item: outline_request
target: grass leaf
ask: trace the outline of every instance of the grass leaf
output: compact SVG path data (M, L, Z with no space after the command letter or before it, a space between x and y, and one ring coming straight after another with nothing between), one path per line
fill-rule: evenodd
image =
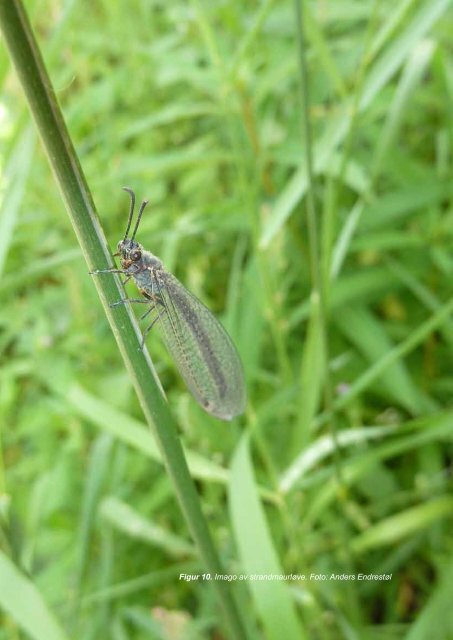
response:
M259 500L248 449L248 437L243 437L232 460L229 502L236 543L239 550L242 571L249 576L248 584L268 640L278 640L282 638L306 638L305 634L297 617L294 603L287 583L278 579L253 579L252 575L279 576L283 573L269 529L264 512Z
M23 574L0 549L0 606L13 618L16 625L21 628L34 640L64 640L68 638L54 615L43 598L39 590L30 578Z

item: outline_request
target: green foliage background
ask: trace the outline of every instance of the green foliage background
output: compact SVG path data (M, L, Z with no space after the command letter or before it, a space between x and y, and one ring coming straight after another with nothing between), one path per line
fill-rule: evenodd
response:
M448 596L453 588L451 524L452 396L452 272L453 14L449 0L306 3L307 58L310 92L309 122L316 180L310 189L306 179L306 148L294 5L288 2L201 2L33 0L26 5L111 247L123 233L129 201L119 188L125 184L150 201L139 239L225 322L240 351L246 371L249 399L247 414L230 426L205 416L185 390L162 344L153 332L147 343L175 414L216 544L229 573L304 573L307 580L233 585L253 638L398 638L453 637L453 618ZM0 51L1 110L0 327L1 511L0 604L4 610L0 638L111 638L223 638L217 606L206 581L179 581L180 573L203 573L116 347L36 135L19 86L3 47ZM311 574L393 574L390 581L309 580ZM317 216L319 245L315 246L307 228L307 194L312 196ZM325 310L314 292L313 272L319 275Z

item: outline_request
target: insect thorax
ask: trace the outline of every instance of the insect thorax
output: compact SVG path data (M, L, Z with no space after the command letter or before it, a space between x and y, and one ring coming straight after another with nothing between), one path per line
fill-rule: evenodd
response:
M163 268L163 265L160 259L155 256L150 252L142 249L142 256L141 261L144 267L150 268L158 270Z
M138 288L147 290L151 290L155 285L157 279L159 279L157 274L161 273L163 269L162 263L158 258L148 251L142 250L142 255L140 260L131 265L130 272Z

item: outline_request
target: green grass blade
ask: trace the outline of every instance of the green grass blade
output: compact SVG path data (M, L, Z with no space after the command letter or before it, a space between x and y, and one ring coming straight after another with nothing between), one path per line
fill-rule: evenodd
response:
M295 456L309 439L312 425L312 421L318 409L320 399L322 395L322 388L325 371L325 361L324 332L321 315L319 311L319 296L312 294L311 298L312 306L312 311L308 322L306 339L304 344L301 369L300 384L300 399L297 424L294 435L292 452Z
M260 247L264 249L268 248L274 238L289 217L300 200L305 196L308 186L306 162L303 158L299 167L289 179L275 201L272 212L263 228L260 241ZM318 174L328 166L333 153L343 140L348 130L349 122L349 116L345 115L333 119L321 139L314 143L314 174Z
M415 3L416 5L419 0L402 0L398 5L394 7L394 11L390 12L386 20L374 38L372 45L370 48L370 57L374 57L385 44L392 37L404 20L408 12Z
M24 269L18 272L5 275L0 282L0 293L4 294L28 283L38 280L43 275L51 272L61 266L73 261L81 260L80 249L69 249L58 254L43 258L38 261L35 261L33 265L25 266Z
M420 6L417 12L398 36L392 41L390 46L385 50L371 70L364 86L360 101L360 110L366 109L379 93L386 83L398 69L417 44L426 34L434 24L451 5L450 0L425 0Z
M334 322L351 343L355 345L358 351L364 355L370 364L377 361L392 349L393 345L382 325L370 311L364 306L358 304L353 307L344 307L338 310L335 314ZM381 381L388 397L396 401L408 411L416 414L421 411L422 403L419 390L414 383L405 364L402 360L397 360L387 366Z
M364 427L362 428L352 428L338 432L335 438L331 435L325 435L320 437L307 447L294 461L291 465L281 476L279 486L281 492L286 493L293 486L295 482L306 476L309 471L327 457L333 454L337 447L346 447L350 445L355 445L372 440L383 438L394 434L395 430L390 427Z
M403 120L406 113L409 101L411 100L415 90L424 77L426 70L432 59L435 49L433 41L421 41L414 49L402 71L401 79L396 90L394 98L390 106L384 127L377 146L372 165L372 175L376 176L380 170L386 155L396 137L400 125Z
M360 553L399 542L410 535L425 529L438 519L450 517L453 509L453 498L448 496L443 496L431 499L425 503L411 508L385 519L380 520L377 524L371 527L351 541L351 547L354 552Z
M196 552L195 548L188 542L179 536L172 533L160 526L154 524L140 514L126 503L112 496L105 498L102 502L100 512L105 521L117 530L132 538L143 541L158 548L162 549L170 555L175 557L186 556L193 557Z
M64 640L68 638L42 596L35 584L17 568L11 560L0 549L0 607L12 617L19 628L20 626L33 640Z
M232 463L229 502L236 543L239 550L243 572L250 576L254 574L279 575L283 573L258 494L250 458L248 437L243 437L237 449ZM288 586L283 580L249 580L248 583L268 640L279 640L283 638L295 638L302 640L306 635L300 624Z
M306 24L307 37L313 50L312 54L319 60L321 67L325 69L326 73L330 80L332 85L340 98L345 99L347 95L347 89L341 74L338 69L336 62L330 50L328 42L326 37L323 33L317 20L316 20L308 3L304 3L303 7Z
M88 564L91 540L95 527L98 504L102 486L109 468L110 457L112 446L112 438L106 434L102 434L94 443L91 451L84 490L78 539L78 548L79 556L75 582L78 598L82 589L82 583Z
M436 630L436 640L449 640L453 635L453 611L452 606L453 580L453 560L449 559L448 563L445 569L441 570L441 576L433 590L431 590L430 597L426 605L419 612L416 620L408 632L405 636L405 640L424 640L433 636L433 630Z
M3 199L0 214L0 277L3 273L5 261L9 250L17 217L19 206L22 200L24 190L29 171L35 140L35 136L32 129L28 127L21 136L18 141L5 168L3 178L6 182L8 190L6 195Z

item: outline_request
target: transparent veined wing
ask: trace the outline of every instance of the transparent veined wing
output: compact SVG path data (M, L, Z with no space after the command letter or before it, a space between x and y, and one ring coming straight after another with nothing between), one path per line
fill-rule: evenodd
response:
M155 326L160 328L163 339L183 379L199 404L210 414L225 420L230 420L244 411L246 402L246 395L243 369L237 350L227 332L207 307L184 287L172 274L163 269L154 272L154 290L160 301L158 307L159 316Z

